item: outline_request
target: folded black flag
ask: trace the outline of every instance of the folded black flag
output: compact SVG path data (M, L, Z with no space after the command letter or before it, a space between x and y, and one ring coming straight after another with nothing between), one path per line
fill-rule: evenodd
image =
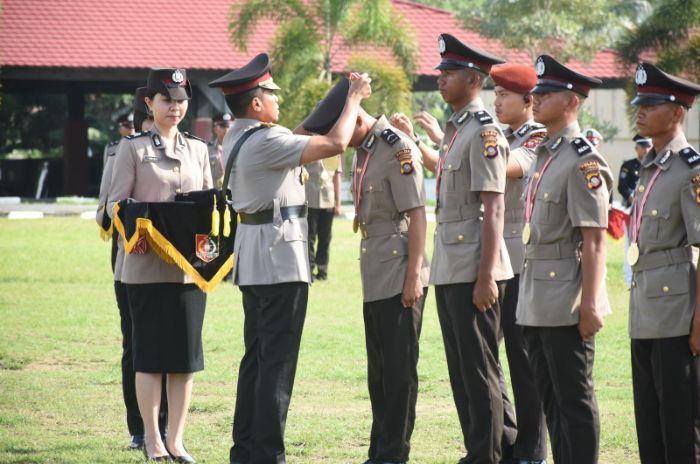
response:
M130 253L136 244L140 236L145 236L148 242L161 259L169 263L174 263L192 278L199 288L206 292L212 290L233 268L233 251L235 232L237 224L236 215L222 191L214 189L178 195L173 202L140 202L130 199L121 201L115 206L114 225L123 238L126 252Z

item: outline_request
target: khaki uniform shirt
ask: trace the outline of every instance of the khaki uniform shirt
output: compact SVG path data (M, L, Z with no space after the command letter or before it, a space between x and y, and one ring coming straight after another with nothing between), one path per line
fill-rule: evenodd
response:
M612 174L606 161L581 135L579 124L575 122L557 133L544 139L536 150L537 160L530 182L535 182L547 159L552 156L552 161L541 179L537 192L531 223L531 234L529 243L525 247L525 261L521 275L516 320L518 325L551 327L556 326L569 326L578 324L582 287L582 277L580 251L582 240L581 227L607 228L609 190L612 185ZM598 306L604 316L610 312L604 281L598 297Z
M483 102L478 98L449 118L439 155L445 158L441 175L433 258L430 274L430 283L434 285L476 282L481 254L481 230L482 220L480 192L504 193L506 182L506 166L509 148L501 129L484 110ZM504 240L501 238L500 255L495 264L494 279L500 281L512 278L513 274ZM448 152L449 143L456 134L452 147Z
M366 159L368 164L359 190L361 194L358 218L361 225L360 262L363 291L363 301L368 302L390 298L402 293L408 261L408 236L407 231L408 219L404 213L414 208L424 207L425 203L422 157L414 142L407 136L390 125L385 117L381 115L357 151L354 163L353 184L358 181ZM423 286L428 286L429 266L425 253L420 278Z
M339 173L342 173L342 161L339 160L340 156L336 156L334 161L338 159L338 168L331 170L326 168L325 160L321 160L305 165L309 178L305 185L307 202L310 208L323 209L331 209L335 208L335 203L334 176Z
M105 150L106 155L106 159L101 180L99 193L98 208L96 212L96 221L98 226L102 227L103 218L107 207L108 193L110 189L114 167L114 162L116 158L117 147L120 142L108 145L106 148L111 146L114 148L109 151ZM121 236L119 234L117 237L118 242L118 246L114 269L114 281L121 281L121 274L123 265L124 253L124 248Z
M696 266L691 260L691 251L688 245L697 246L700 242L700 158L681 133L658 153L652 149L643 159L636 193L637 201L641 200L652 176L658 167L662 170L651 190L644 206L638 244L641 255L636 265L632 267L634 273L630 296L629 332L631 337L641 339L675 337L689 334L694 312L696 288ZM654 262L648 264L643 262L650 259Z
M192 136L177 133L173 146L168 146L154 125L150 131L125 138L120 145L116 156L113 174L108 196L108 213L113 216L114 206L118 201L129 198L144 202L162 202L173 201L177 193L213 188L206 143ZM161 282L192 283L192 279L174 264L166 264L150 247L145 254L130 253L125 255L121 278L122 283L131 284L157 283Z
M116 141L111 142L104 147L103 156L103 167L106 167L107 162L109 157L115 154L117 149L117 147L121 139Z
M520 167L523 173L523 178L507 178L504 201L505 205L504 237L514 274L519 274L522 268L523 260L523 245L521 236L524 216L524 195L529 173L536 160L535 148L546 135L546 130L543 126L532 121L528 121L515 131L509 128L504 129L504 133L510 146L510 160L514 160Z
M214 184L216 188L221 188L223 180L225 166L223 156L222 144L219 144L216 136L214 136L211 141L207 144L210 167Z
M252 213L273 209L273 223L257 225L239 224L236 234L234 249L234 283L241 285L265 285L289 282L310 282L310 272L308 249L308 225L307 218L281 219L280 207L300 205L305 203L304 175L300 166L302 152L309 140L308 136L292 134L287 128L275 125L252 134L242 146L233 166L229 183L234 209L239 212ZM260 124L257 120L237 118L224 140L224 151L229 154L243 132Z

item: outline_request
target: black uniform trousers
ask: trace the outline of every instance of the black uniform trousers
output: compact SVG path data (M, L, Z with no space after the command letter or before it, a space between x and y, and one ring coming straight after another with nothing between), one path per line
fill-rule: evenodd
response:
M451 387L464 439L464 444L467 449L471 464L498 464L501 457L501 442L503 431L503 404L500 383L500 367L498 361L498 337L500 321L500 308L505 288L505 282L498 282L499 296L497 304L482 314L473 303L474 283L439 285L435 287L438 312L445 348Z
M594 340L584 341L579 333L577 325L553 327L523 327L530 362L536 381L538 391L542 400L550 435L554 464L594 464L598 463L600 429L598 409L592 377L595 348Z
M143 436L144 432L143 421L138 406L135 388L135 376L132 345L132 322L129 307L126 286L119 281L114 281L115 294L120 316L120 325L122 336L122 350L121 365L123 398L126 409L126 417L129 434ZM166 379L164 375L159 418L159 428L163 436L167 431L167 402ZM114 272L117 253L117 231L112 238L111 264Z
M308 300L308 283L300 282L279 283L281 284L241 286L245 316L244 331L245 353L240 363L235 411L233 421L232 435L234 444L230 451L230 462L245 464L282 464L286 463L284 440L285 425L294 382L300 344Z
M317 270L317 274L322 277L327 277L329 260L329 249L332 233L332 227L335 211L333 208L327 209L309 208L307 217L308 223L308 240L310 267L313 273L315 267ZM318 243L315 249L316 240L318 237Z
M700 435L697 392L698 382L697 360L693 358L688 342L688 336L656 339L632 339L631 344L632 368L635 414L641 464L694 464L700 462L700 454L697 447Z
M534 375L530 366L529 359L522 327L516 324L516 315L519 287L519 274L507 281L501 314L501 337L505 342L505 349L509 367L511 384L514 397L515 409L515 417L512 416L512 408L506 394L505 384L503 388L504 400L504 438L503 457L512 457L523 460L545 460L547 455L547 432L546 423L541 401L536 387ZM517 427L515 431L515 440L511 439L509 431L513 426Z
M403 307L400 294L391 298L363 303L363 310L368 366L368 387L373 417L368 458L382 462L404 462L409 459L410 441L414 426L418 384L417 366L419 355L419 340L422 323L423 308L428 289L423 288L423 297L410 308Z

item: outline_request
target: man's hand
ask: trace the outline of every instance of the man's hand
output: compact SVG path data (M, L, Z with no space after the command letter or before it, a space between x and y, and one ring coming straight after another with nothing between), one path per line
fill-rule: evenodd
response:
M428 136L433 143L438 144L440 143L444 136L444 133L438 122L436 118L429 113L424 111L422 111L417 114L414 117L415 122L425 130Z
M342 211L341 210L341 205L336 205L334 209L334 214L336 217L341 215Z
M390 118L390 123L395 127L411 137L414 138L416 137L412 123L409 117L402 113L394 113Z
M498 288L495 281L491 278L478 278L475 284L473 292L473 302L477 309L483 313L494 306L498 300Z
M401 296L401 301L402 305L406 308L410 308L422 297L423 293L423 288L419 276L411 277L410 278L407 274L404 284Z
M595 307L585 307L582 305L579 312L579 320L578 329L581 336L585 341L589 341L593 337L603 328L603 319Z
M353 76L351 76L351 83L349 91L349 97L354 95L359 96L361 100L368 98L372 92L371 87L371 83L372 79L365 73L361 74L353 73Z

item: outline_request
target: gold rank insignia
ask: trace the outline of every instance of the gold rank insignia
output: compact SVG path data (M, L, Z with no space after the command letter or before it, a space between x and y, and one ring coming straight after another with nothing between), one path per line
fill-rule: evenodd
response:
M492 158L498 155L497 140L498 132L490 130L481 132L480 136L482 140L483 146L483 155L487 158Z
M695 176L691 179L691 181L694 185L695 195L695 199L698 204L700 204L700 174Z
M394 155L400 164L400 170L401 174L405 175L409 175L413 173L414 169L412 161L411 150L407 148L399 151Z
M590 190L598 189L602 185L602 181L600 173L599 165L597 161L592 160L580 164L579 167L583 174L586 180L587 184L587 188Z

